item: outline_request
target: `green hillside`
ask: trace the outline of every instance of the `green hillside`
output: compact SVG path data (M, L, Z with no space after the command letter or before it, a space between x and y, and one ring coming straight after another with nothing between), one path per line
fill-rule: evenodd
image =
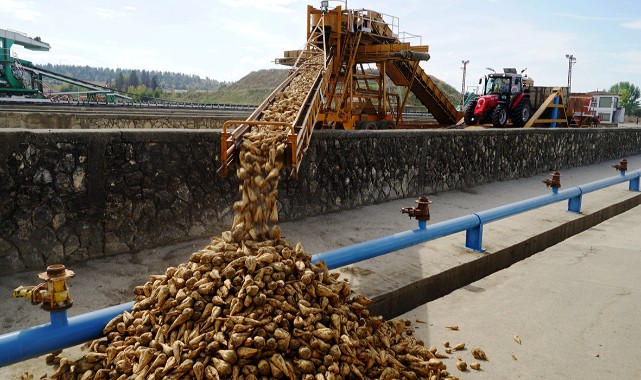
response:
M221 86L217 91L211 92L207 92L191 90L186 92L166 94L163 97L173 100L191 102L216 103L243 104L258 105L281 83L286 79L288 73L288 69L271 69L267 70L254 71L237 81L230 84ZM431 76L435 83L452 103L456 105L460 102L460 93L451 86L435 77ZM415 106L422 106L412 93L408 98L408 105ZM389 91L393 92L398 90L400 95L402 90L395 87L390 81L387 85Z
M212 94L212 99L217 103L248 104L252 104L259 105L270 94L287 78L288 70L284 69L270 69L252 72L239 80L227 86Z
M87 66L59 65L45 64L43 68L58 73L94 83L124 92L128 92L137 99L153 95L166 100L202 103L217 103L259 105L287 76L289 69L274 69L254 71L235 82L221 82L208 78L201 78L197 76L171 72L150 71L135 69L120 69L98 68ZM460 101L460 95L453 87L437 78L431 77L454 105ZM69 86L65 87L54 80L51 85L63 91L78 91L79 89ZM407 105L420 106L420 102L410 93ZM392 84L387 83L389 91L398 91L402 96L402 90L396 89Z

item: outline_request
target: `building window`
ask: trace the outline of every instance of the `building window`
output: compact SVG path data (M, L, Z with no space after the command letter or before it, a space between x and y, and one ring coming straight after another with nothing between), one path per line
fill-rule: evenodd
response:
M599 108L611 108L612 106L612 97L601 97L599 100Z

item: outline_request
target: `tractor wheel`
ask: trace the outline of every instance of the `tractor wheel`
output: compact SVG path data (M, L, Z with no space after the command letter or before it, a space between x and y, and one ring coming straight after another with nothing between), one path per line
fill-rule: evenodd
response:
M377 129L376 123L372 121L362 121L357 124L357 129L362 130L373 130Z
M499 128L503 128L505 125L507 121L508 115L507 108L505 104L498 104L495 108L492 114L492 122L494 127Z
M394 129L396 128L396 126L394 122L390 120L383 119L376 122L377 129L381 130Z
M370 121L364 121L363 124L363 129L368 129L372 130L376 129L376 122Z
M514 109L512 112L511 117L514 128L522 128L527 122L531 116L531 110L532 108L530 100L527 98L523 98Z
M464 123L469 126L477 125L478 119L476 115L474 115L474 110L477 102L475 100L471 102L465 107L464 112Z

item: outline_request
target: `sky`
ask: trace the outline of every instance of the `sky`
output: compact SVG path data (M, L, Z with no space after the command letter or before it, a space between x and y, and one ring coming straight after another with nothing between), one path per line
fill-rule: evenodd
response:
M252 71L285 67L274 64L274 59L283 56L283 51L301 49L306 41L307 5L320 6L320 0L139 0L135 1L55 0L0 0L0 28L23 32L32 38L37 36L52 46L49 52L35 52L14 45L13 54L37 64L50 63L128 69L141 69L180 72L223 81L236 81ZM533 1L511 0L351 0L329 2L330 8L340 5L352 9L371 9L397 18L399 31L422 36L410 42L429 46L430 61L420 63L424 70L458 89L462 87L463 61L468 59L466 80L467 86L473 86L492 68L499 73L506 66L524 70L540 86L567 86L568 80L569 53L576 58L572 71L572 92L583 92L608 89L615 83L627 81L641 87L641 0L543 0Z

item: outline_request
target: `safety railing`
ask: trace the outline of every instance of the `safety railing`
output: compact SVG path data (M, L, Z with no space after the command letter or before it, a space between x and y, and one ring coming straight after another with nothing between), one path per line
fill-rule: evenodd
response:
M324 261L330 269L336 268L366 260L405 248L459 232L466 231L466 238L465 247L483 253L482 242L483 226L491 222L558 202L568 200L568 211L580 213L583 194L591 192L621 183L629 181L629 190L639 192L639 179L641 175L641 169L627 173L621 170L619 176L609 178L561 191L554 187L551 194L541 196L468 215L427 226L427 222L419 220L419 228L356 244L320 253L312 257L312 262Z
M333 269L369 259L405 248L466 230L466 247L476 251L482 251L482 234L484 224L568 199L568 211L580 213L583 193L584 194L629 181L629 190L638 192L641 174L641 170L626 172L621 170L620 175L561 191L554 187L551 194L541 196L434 224L428 226L425 220L420 220L418 229L398 233L377 239L316 254L312 258L312 262L324 261L329 269ZM104 326L112 319L125 311L131 311L134 303L130 302L67 319L66 310L50 312L51 323L19 331L6 334L0 336L0 367L12 364L72 346L101 337Z

